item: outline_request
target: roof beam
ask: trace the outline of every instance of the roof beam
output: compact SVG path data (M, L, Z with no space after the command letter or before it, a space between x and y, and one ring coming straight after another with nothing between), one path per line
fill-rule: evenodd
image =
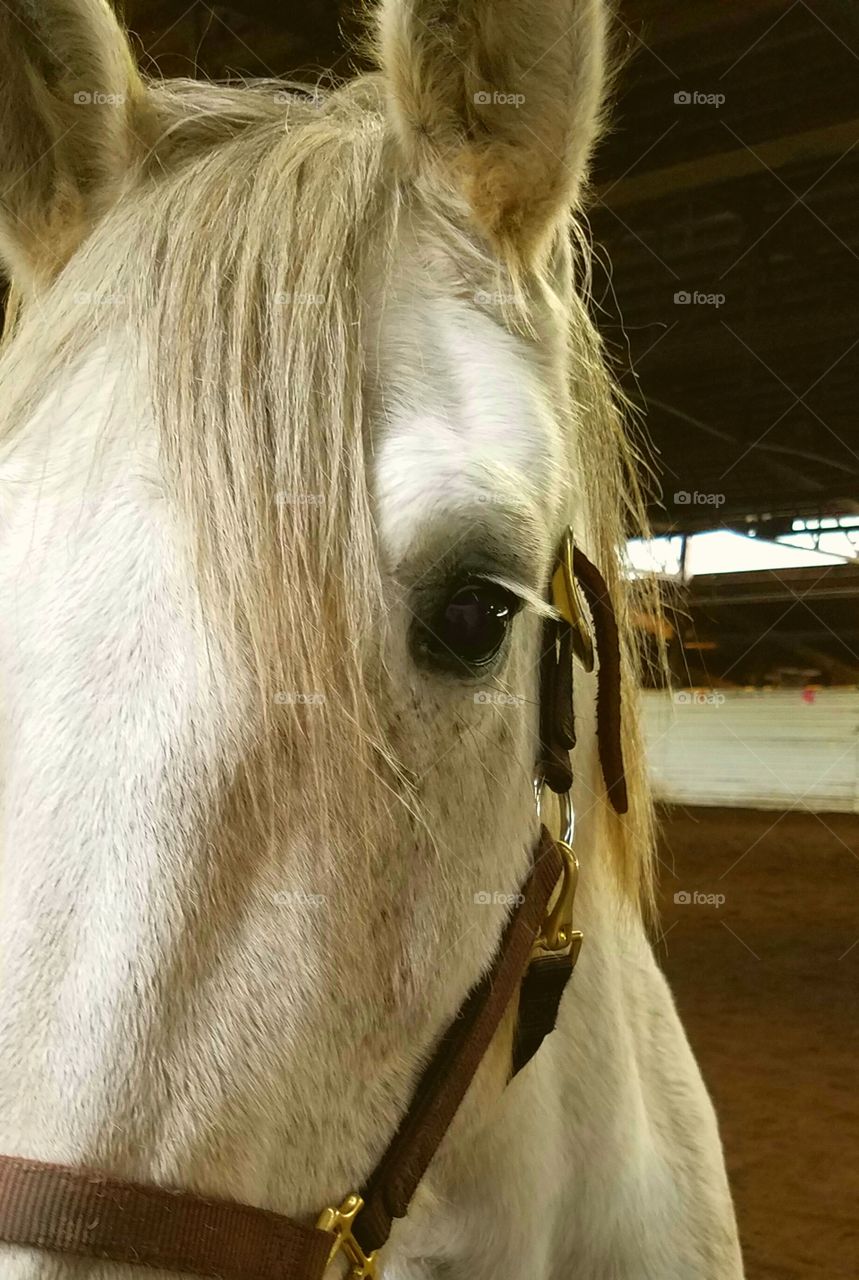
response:
M710 34L719 29L769 19L770 23L788 11L790 5L784 0L685 0L682 5L675 0L623 0L619 13L623 22L639 28L642 38L649 43L656 43L661 48L674 41L697 35ZM824 8L828 22L847 21L846 4L837 0L816 0Z
M605 184L597 190L598 198L610 208L620 208L644 203L733 180L759 175L768 167L775 171L803 161L844 154L859 142L859 117L846 121L762 142L752 147L741 147L629 177L617 182Z

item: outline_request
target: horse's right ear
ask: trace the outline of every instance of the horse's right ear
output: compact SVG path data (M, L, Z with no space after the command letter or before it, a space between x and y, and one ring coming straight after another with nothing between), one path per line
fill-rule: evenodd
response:
M30 294L55 277L97 220L116 199L131 169L145 155L148 113L144 87L134 65L129 44L106 0L7 0L0 4L0 261L19 289Z
M381 0L377 21L378 57L387 86L390 114L404 156L414 172L455 190L464 199L472 221L504 258L525 263L541 259L549 250L555 233L580 199L593 145L601 125L606 84L608 0Z

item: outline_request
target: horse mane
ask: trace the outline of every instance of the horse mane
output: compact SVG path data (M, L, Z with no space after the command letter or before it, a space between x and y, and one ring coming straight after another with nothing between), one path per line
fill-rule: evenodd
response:
M377 780L350 818L354 841L367 843L394 799L420 810L383 727L384 573L379 560L367 481L369 397L362 287L369 275L384 278L399 224L413 210L413 193L397 159L379 79L370 74L323 95L268 81L233 87L190 81L151 85L161 124L161 139L112 212L71 261L42 302L17 313L4 352L6 423L0 447L7 449L52 380L119 326L140 335L163 466L197 575L204 607L235 651L255 736L253 758L230 801L273 842L278 839L271 796L287 755L313 798L337 792L325 775L329 743L346 738L356 764ZM632 623L636 588L622 572L621 548L646 523L635 452L587 303L588 246L576 233L579 288L567 317L568 366L577 421L575 456L590 520L592 547L613 592L623 638L627 697L624 735L632 808L625 819L606 812L612 863L628 901L649 904L652 893L652 816L631 696L639 683ZM461 249L466 243L441 195L430 209L421 191L422 217ZM95 281L119 302L82 311L72 300ZM468 240L471 268L487 277L498 271L488 252ZM521 294L509 323L530 332L529 303ZM321 840L333 815L314 814ZM552 289L545 279L532 283L538 294Z

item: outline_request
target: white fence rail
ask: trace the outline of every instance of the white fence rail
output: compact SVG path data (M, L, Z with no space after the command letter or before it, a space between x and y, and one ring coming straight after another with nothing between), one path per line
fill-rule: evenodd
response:
M650 772L657 798L672 803L758 808L795 808L821 812L859 812L859 689L804 690L644 691L641 696Z

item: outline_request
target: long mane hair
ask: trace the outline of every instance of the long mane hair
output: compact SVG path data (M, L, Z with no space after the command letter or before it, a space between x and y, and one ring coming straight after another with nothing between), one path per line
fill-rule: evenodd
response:
M13 309L1 367L5 408L0 448L7 453L49 387L93 346L110 346L121 330L145 379L166 483L208 619L243 675L253 746L231 788L230 803L237 825L253 822L266 842L278 841L277 779L292 771L319 833L331 827L325 797L336 803L336 787L326 775L329 743L346 740L356 767L375 779L350 817L353 839L367 846L393 803L406 803L418 819L420 806L383 727L385 597L367 478L371 390L364 285L384 278L401 221L415 214L438 240L455 237L477 279L502 270L462 228L444 193L416 193L399 161L385 120L383 86L369 74L324 95L266 81L232 88L189 81L150 85L161 121L161 140L124 195L37 305ZM632 618L635 588L622 571L622 547L645 524L638 460L587 304L588 247L574 226L578 284L572 303L558 296L548 276L518 289L506 322L528 338L535 295L554 308L564 335L575 420L565 424L590 521L591 552L606 574L619 616L627 691L624 736L632 809L622 820L605 810L608 844L619 883L631 903L651 901L653 824L632 700L638 681Z

